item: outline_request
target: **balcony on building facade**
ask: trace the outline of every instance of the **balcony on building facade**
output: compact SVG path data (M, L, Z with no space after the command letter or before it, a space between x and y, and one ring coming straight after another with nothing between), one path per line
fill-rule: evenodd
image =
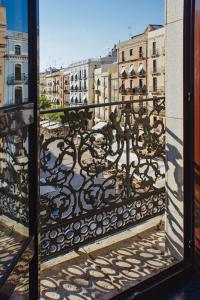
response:
M151 49L151 57L158 57L160 55L160 51L159 48L154 48L156 49Z
M129 78L137 78L137 74L134 72L129 72Z
M135 87L134 90L135 88L135 93L138 94L139 94L143 95L147 93L147 89L146 86L141 86L143 87Z
M142 60L146 59L146 56L144 52L139 52L138 59L138 60Z
M165 92L165 87L163 86L156 87L155 85L155 87L151 86L149 88L149 92L153 94L159 94L157 95L162 94L166 93Z
M136 92L135 88L127 88L126 91L126 93L130 95L134 95Z
M22 73L21 76L20 76L16 78L14 74L11 75L7 77L7 84L10 85L24 84L28 84L28 75L24 73Z
M143 69L142 71L138 72L138 77L143 78L147 76L145 75L147 75L145 70Z
M126 71L125 71L119 74L119 76L120 78L125 79L129 76L128 75Z
M119 93L123 95L126 95L127 93L127 89L124 87L120 87L119 89Z
M64 93L66 94L70 94L70 90L68 89L64 89Z
M101 95L101 91L97 89L95 91L96 96L97 95Z
M165 68L163 67L154 67L156 68L152 68L150 72L152 75L162 75L160 74L164 73Z

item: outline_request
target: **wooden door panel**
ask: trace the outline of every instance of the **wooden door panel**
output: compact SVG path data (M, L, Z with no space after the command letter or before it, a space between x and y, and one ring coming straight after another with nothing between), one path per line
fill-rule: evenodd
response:
M195 53L195 64L194 69L195 75L194 73L195 83L195 100L194 107L195 105L194 114L195 118L194 131L195 137L194 141L195 143L195 174L195 248L198 265L200 266L200 0L196 0L195 3L195 49L194 47Z

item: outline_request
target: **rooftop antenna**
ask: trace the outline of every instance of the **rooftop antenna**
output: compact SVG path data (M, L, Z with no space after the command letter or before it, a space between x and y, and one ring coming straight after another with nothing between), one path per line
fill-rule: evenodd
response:
M131 39L132 35L132 28L133 27L129 26L128 27L129 38Z

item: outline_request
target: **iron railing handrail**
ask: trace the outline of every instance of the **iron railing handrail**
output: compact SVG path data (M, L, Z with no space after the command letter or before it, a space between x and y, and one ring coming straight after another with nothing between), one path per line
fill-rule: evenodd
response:
M76 111L85 109L89 109L102 107L111 106L121 105L128 104L134 104L144 102L148 102L164 100L166 98L164 97L154 97L152 98L140 99L124 101L116 101L105 103L95 104L91 104L79 106L73 106L62 108L53 109L47 110L41 110L40 112L41 116L43 114L49 114L63 112L76 110Z

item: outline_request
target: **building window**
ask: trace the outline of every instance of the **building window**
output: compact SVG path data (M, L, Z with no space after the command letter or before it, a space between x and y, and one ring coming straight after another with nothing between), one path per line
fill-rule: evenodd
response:
M139 58L142 58L143 56L143 48L141 47L139 47Z
M139 88L143 88L143 79L139 79Z
M122 52L122 60L124 63L125 59L125 54L123 50Z
M153 91L156 92L157 90L157 78L155 76L153 79Z
M155 55L156 55L156 42L153 42L152 45L152 54Z
M21 55L21 46L17 45L15 45L15 55L19 55L17 56Z
M157 71L157 61L155 60L153 60L153 73L156 73Z
M122 101L125 101L125 96L122 96Z
M20 81L22 78L21 74L22 76L21 71L21 64L16 64L15 67L15 79L16 81Z
M85 80L84 82L84 90L86 90L87 89L86 82Z
M130 87L132 90L133 86L133 80L130 80Z
M130 49L130 56L134 55L133 54L133 49Z
M16 87L15 90L15 104L22 104L22 87Z

